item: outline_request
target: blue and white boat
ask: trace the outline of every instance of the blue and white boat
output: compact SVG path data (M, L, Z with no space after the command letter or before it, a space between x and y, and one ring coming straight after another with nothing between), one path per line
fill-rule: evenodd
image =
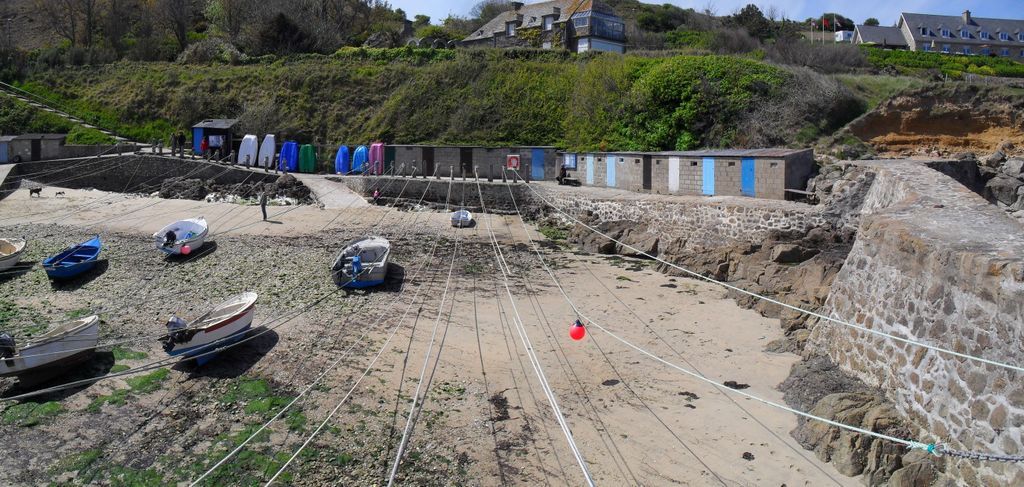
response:
M332 268L332 279L339 286L344 288L359 289L382 285L385 281L391 247L390 242L382 237L370 236L354 240L348 244L338 256Z
M87 241L70 247L43 261L43 267L49 278L56 280L70 279L83 274L95 268L102 246L101 239L97 236Z
M176 255L187 254L197 250L204 245L209 229L207 222L204 217L176 221L153 234L154 243L157 249L169 255ZM184 250L185 246L189 249Z
M205 353L242 340L251 328L258 294L251 292L246 292L231 298L217 306L212 310L189 323L185 323L179 320L172 320L167 324L168 334L160 338L165 352L172 356L196 357L197 365L203 365L216 357L217 353Z

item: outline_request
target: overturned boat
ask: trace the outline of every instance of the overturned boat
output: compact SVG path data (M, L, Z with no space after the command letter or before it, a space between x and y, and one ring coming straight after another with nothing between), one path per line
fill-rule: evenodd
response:
M30 340L23 346L18 346L13 338L5 334L0 335L0 377L18 376L20 382L37 382L71 370L68 366L84 361L93 355L98 342L100 318L93 315L66 323Z
M251 327L258 295L252 292L246 292L230 298L202 316L189 323L174 317L167 323L168 333L159 339L166 353L173 356L196 357L197 365L203 365L216 357L217 353L206 353L221 347L235 343L243 339Z
M453 212L451 216L451 223L453 227L465 228L473 226L473 217L472 213L465 209L460 209L460 210Z
M57 254L44 260L43 267L48 277L54 280L63 280L75 278L95 268L102 249L102 243L98 235L89 240L69 247Z
M384 284L386 276L391 247L390 241L382 237L370 236L354 240L348 244L338 256L332 268L332 279L339 287L359 289Z
M153 234L156 248L170 255L187 255L203 246L208 235L208 225L204 217L176 221Z
M6 238L0 239L0 271L6 270L18 264L26 246L26 242L24 239Z

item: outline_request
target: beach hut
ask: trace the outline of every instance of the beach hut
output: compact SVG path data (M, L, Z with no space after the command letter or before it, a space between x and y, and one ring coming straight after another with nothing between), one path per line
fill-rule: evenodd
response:
M335 160L335 170L336 174L348 174L350 171L350 153L349 148L345 145L341 145L337 152Z
M273 167L273 161L275 160L276 152L276 137L272 133L265 136L259 152L258 159L259 166L267 168Z
M225 155L233 146L234 127L238 124L238 119L207 119L198 123L193 126L193 152L197 154L201 153L201 144L204 138L207 138L210 150L223 147Z
M0 164L6 164L10 162L9 152L10 144L15 137L13 136L4 136L0 138Z
M384 171L384 162L385 144L377 142L370 145L369 152L369 166L366 171L371 174L378 175L382 175Z
M299 153L299 171L303 173L315 173L317 165L317 158L314 146L307 144L301 146Z
M238 152L237 163L247 166L257 166L258 156L259 142L256 135L245 135L243 138Z
M297 142L293 141L287 141L282 146L278 165L278 169L282 171L295 172L298 170L299 160L299 146Z
M351 172L357 174L363 174L367 169L367 165L369 157L369 149L365 146L358 146L353 155L352 162Z

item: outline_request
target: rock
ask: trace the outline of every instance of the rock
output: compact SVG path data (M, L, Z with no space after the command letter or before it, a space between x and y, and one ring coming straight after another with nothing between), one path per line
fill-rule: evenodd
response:
M1021 177L1024 173L1024 159L1008 159L1002 166L1000 170L1003 174L1017 178Z
M394 33L381 31L370 35L364 43L362 47L377 48L392 48L397 47L397 37Z
M998 150L980 161L985 165L991 167L997 167L1006 160L1006 154Z
M752 461L756 458L755 457L752 453L748 452L744 452L742 455L742 458L747 461Z
M825 396L836 393L847 392L868 391L869 389L858 380L844 373L832 362L825 356L812 356L792 367L789 377L777 388L784 393L784 401L791 406L805 411L810 409Z
M992 202L1002 203L1008 206L1017 202L1017 192L1020 187L1024 186L1024 181L1013 177L1002 175L998 175L986 184L984 194L985 198Z
M794 264L803 262L817 255L819 251L815 249L808 249L795 244L782 244L774 246L770 258L772 262L784 264Z
M742 390L747 389L750 387L748 384L738 383L735 381L726 381L722 384L734 390Z
M929 462L923 462L906 466L894 472L890 478L889 483L890 487L930 487L937 478L939 474L933 465Z
M997 148L997 150L1005 154L1012 153L1016 147L1014 143L1010 141L1003 141Z

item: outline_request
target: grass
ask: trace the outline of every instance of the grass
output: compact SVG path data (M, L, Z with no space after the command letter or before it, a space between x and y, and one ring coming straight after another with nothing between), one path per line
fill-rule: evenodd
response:
M160 369L145 375L125 379L132 392L139 394L144 394L154 392L160 388L163 381L167 379L170 374L169 369Z
M63 407L59 402L53 401L41 403L26 402L13 405L4 410L2 417L3 424L25 427L31 427L37 425L46 420L55 417L64 411Z
M537 230L548 239L554 241L564 241L568 236L568 231L564 228L552 225L541 225Z
M44 331L49 327L46 318L40 313L31 308L22 307L10 300L0 298L0 329L4 330L17 338L29 338ZM16 326L18 322L27 321L30 323L20 326Z
M117 406L123 405L127 402L127 398L130 391L127 389L119 389L108 395L102 395L94 398L86 408L86 411L93 413L97 413L101 411L104 404L111 404Z
M73 320L85 317L91 315L92 313L91 309L87 308L80 308L67 312L66 314L69 319Z
M837 80L856 95L864 100L867 105L868 110L874 109L884 101L905 90L923 86L927 83L919 78L904 76L886 76L841 74L836 76Z
M131 369L130 368L130 367L126 365L120 364L116 364L110 368L110 373L116 373L123 372Z
M115 346L112 351L115 361L130 360L137 360L144 359L148 357L147 353L132 350L119 346Z

